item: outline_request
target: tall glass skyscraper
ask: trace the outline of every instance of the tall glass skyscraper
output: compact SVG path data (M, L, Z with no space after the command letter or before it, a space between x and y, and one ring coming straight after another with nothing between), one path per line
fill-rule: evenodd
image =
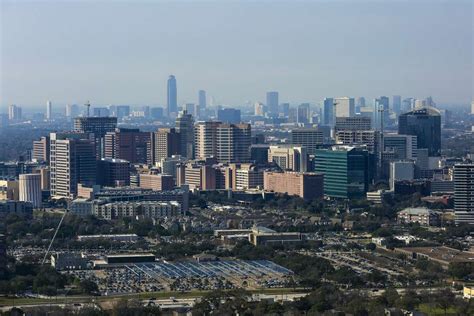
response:
M278 115L279 96L278 92L274 91L269 91L271 92L267 92L266 97L266 105L269 113L274 115Z
M429 156L440 156L441 152L441 116L439 111L432 107L422 107L400 115L399 118L399 127L398 132L402 135L413 135L417 136L417 145L419 149L424 148L428 149Z
M168 116L169 116L173 113L177 114L177 88L176 79L174 75L170 75L167 82L167 106Z

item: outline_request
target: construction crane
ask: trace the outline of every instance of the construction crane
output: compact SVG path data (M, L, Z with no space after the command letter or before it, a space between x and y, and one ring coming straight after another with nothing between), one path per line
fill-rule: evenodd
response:
M87 117L91 116L90 115L90 103L88 100L85 104L86 108L87 108L87 112L85 113L87 113Z
M67 211L66 209L62 216L59 223L51 240L49 245L42 262L42 264L43 266L46 261L46 260L51 248L57 234L64 219L67 213Z

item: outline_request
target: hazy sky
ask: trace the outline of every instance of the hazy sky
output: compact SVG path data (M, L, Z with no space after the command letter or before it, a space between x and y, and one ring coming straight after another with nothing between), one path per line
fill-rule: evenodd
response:
M266 90L280 91L280 102L319 102L324 96L366 96L369 100L375 96L398 94L423 98L431 94L438 103L469 103L473 96L473 1L357 1L184 1L11 1L0 0L1 39L0 104L43 105L49 98L54 104L83 103L88 99L93 104L165 104L167 76L172 73L177 77L179 102L197 102L197 90L204 89L220 104L240 105L248 101L264 101Z

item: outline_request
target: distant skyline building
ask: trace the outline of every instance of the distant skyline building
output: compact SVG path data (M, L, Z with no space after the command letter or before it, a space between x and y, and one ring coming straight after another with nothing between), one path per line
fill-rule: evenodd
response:
M173 112L176 115L178 111L177 98L177 84L176 79L174 75L170 75L167 82L167 112L168 116L172 116Z
M334 99L332 98L325 98L323 102L323 117L322 124L328 126L334 126L335 120L335 110Z
M297 123L305 124L309 123L310 119L310 104L308 103L303 103L299 105L297 109Z
M346 97L337 97L339 98L334 98L335 110L335 117L351 117L355 115L355 102L354 98Z
M279 97L279 93L276 91L270 91L266 93L266 104L268 111L271 115L277 115L278 113Z
M52 118L52 102L48 100L46 104L46 120L50 121Z
M220 121L224 123L235 124L239 124L241 121L241 111L240 109L230 108L225 108L223 109L219 109L217 114L217 118L219 122Z
M402 106L401 96L399 95L394 95L392 98L392 110L395 114L399 115L401 112L401 104Z
M199 90L198 93L198 102L200 112L205 110L207 106L207 102L206 91L204 90ZM197 113L196 114L197 116Z
M376 130L381 130L382 128L382 119L385 128L389 123L389 98L385 96L381 96L381 97L374 99L373 120L373 125Z
M9 120L13 121L17 121L22 119L22 108L13 104L11 105L9 105L8 112L8 116Z

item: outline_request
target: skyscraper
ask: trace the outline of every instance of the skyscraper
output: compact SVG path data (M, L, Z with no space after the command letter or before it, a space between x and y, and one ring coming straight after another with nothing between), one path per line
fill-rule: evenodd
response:
M205 110L207 105L206 98L206 91L204 90L199 90L198 93L198 102L199 108L201 111Z
M271 115L278 115L279 93L275 91L271 91L266 93L266 104L268 111Z
M133 163L151 163L148 151L151 147L150 141L151 137L149 132L142 132L138 129L118 128L112 132L107 132L104 138L104 144L105 148L104 153L104 157L107 158L123 159Z
M401 113L401 96L399 95L394 95L392 99L392 111L398 115Z
M324 132L318 128L299 128L291 130L290 138L291 144L295 145L299 145L305 147L308 153L309 154L313 154L318 147L323 144L324 140Z
M78 117L74 119L74 128L75 132L82 133L93 133L95 138L96 146L96 150L97 158L105 157L104 148L105 150L104 139L106 132L113 132L117 126L117 117Z
M13 104L9 106L8 110L9 110L8 114L9 120L13 121L22 119L22 108Z
M338 117L351 117L355 115L355 102L354 98L344 97L339 97L334 99L335 109L335 116Z
M474 164L460 164L454 166L454 198L455 220L456 224L467 223L474 224Z
M335 110L334 99L332 98L325 98L323 102L323 120L322 124L328 126L334 126L335 118Z
M183 111L179 113L179 114L176 120L176 129L180 136L180 155L187 158L192 159L194 152L194 120L192 115L187 113L187 111Z
M427 148L428 150L429 156L440 156L441 152L441 117L440 113L437 109L430 107L422 107L403 114L399 116L399 134L406 135L413 135L417 136L417 144L418 148Z
M383 121L384 127L388 125L389 123L389 98L385 96L382 96L374 100L373 119L374 128L377 130L381 130L382 128L382 119Z
M152 159L153 163L160 162L162 159L170 157L174 155L180 154L181 147L180 142L180 135L175 128L161 128L153 134L152 137Z
M50 121L52 118L52 105L51 101L48 100L46 106L46 120Z
M217 116L218 120L224 123L235 124L237 124L241 122L241 111L238 109L228 108L224 108L226 109L219 109L218 112Z
M310 104L308 103L303 103L299 105L297 109L297 123L301 123L304 124L309 123L310 113Z
M50 156L50 141L49 136L45 136L47 137L41 137L41 139L33 142L32 157L31 157L33 161L38 161L49 162Z
M167 82L167 106L168 116L172 116L173 112L176 115L178 111L177 102L177 85L176 80L174 75L170 75Z
M96 156L94 140L89 139L89 134L85 133L50 133L50 166L51 188L51 196L58 197L74 198L77 193L77 187L78 183L85 185L93 185L96 181Z
M369 177L369 172L368 168L369 164L368 151L359 148L346 146L335 146L330 149L317 149L315 157L315 171L324 173L324 194L333 198L342 198L347 199L364 196L368 189Z

